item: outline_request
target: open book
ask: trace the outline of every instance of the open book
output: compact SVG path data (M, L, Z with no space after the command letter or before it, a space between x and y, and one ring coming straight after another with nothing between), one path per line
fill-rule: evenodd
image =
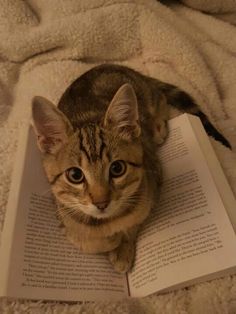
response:
M236 228L236 202L199 119L193 116L185 114L169 121L170 133L166 143L159 148L160 158L163 164L164 182L160 200L158 204L141 228L138 239L135 263L131 273L123 275L114 272L105 254L95 255L82 254L61 234L55 212L55 206L42 167L39 153L33 131L31 127L24 131L19 147L2 237L0 268L0 296L37 299L48 299L74 301L104 300L104 293L110 299L128 296L139 297L157 292L185 286L236 272L236 240L234 228Z

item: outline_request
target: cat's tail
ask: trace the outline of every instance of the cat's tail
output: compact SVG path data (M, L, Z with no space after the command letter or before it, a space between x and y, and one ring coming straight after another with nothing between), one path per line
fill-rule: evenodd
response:
M199 117L208 135L213 137L216 140L220 142L225 146L231 149L232 149L231 145L230 144L226 138L219 132L209 120L207 116L202 112L198 106L194 101L191 96L184 92L179 89L178 88L168 84L164 84L161 88L167 98L167 102L174 107L183 112L185 112L193 114Z

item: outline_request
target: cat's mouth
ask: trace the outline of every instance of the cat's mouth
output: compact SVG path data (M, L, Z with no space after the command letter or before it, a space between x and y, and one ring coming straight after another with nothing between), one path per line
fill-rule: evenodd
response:
M93 204L86 205L82 205L78 206L79 212L91 217L98 219L103 219L112 218L118 216L120 211L120 206L119 202L113 201L112 201L106 206L97 206Z
M99 206L91 204L90 206L89 204L87 211L85 213L91 216L99 219L110 218L112 216L113 212L112 207L111 208L110 204L107 206Z

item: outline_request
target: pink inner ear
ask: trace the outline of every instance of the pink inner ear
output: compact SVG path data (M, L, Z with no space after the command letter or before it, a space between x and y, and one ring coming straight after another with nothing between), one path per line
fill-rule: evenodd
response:
M56 153L66 141L68 136L67 133L66 124L59 116L58 120L55 116L55 119L49 119L49 117L47 117L41 118L40 116L41 119L36 120L34 125L36 133L38 136L38 144L41 151L45 153Z
M47 153L54 153L58 150L59 150L63 143L61 139L57 138L50 137L38 136L38 144L42 152Z
M138 123L138 110L137 99L134 90L130 84L123 84L119 89L113 98L107 110L104 121L104 126L108 125L113 128L119 129L122 133L126 133L132 135L137 136L137 134L140 134L140 127Z
M44 116L40 117L39 115L38 119L35 122L35 126L37 131L39 135L46 136L50 135L52 136L58 134L58 135L62 133L65 129L65 125L64 121L57 116L53 117L52 118L49 114L48 116Z
M38 143L41 151L54 153L60 149L63 144L65 144L71 131L73 130L68 120L65 115L48 100L43 97L39 96L35 96L33 100L32 107L32 117L33 117L35 133L38 135Z

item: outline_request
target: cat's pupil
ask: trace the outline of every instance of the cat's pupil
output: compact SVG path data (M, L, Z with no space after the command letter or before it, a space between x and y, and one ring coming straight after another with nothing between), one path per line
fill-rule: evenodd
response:
M124 174L126 170L126 166L124 161L120 160L116 161L115 161L111 164L110 169L110 175L113 177L118 177Z
M84 175L81 169L76 167L73 167L66 170L66 176L68 180L72 183L81 183L84 179Z

